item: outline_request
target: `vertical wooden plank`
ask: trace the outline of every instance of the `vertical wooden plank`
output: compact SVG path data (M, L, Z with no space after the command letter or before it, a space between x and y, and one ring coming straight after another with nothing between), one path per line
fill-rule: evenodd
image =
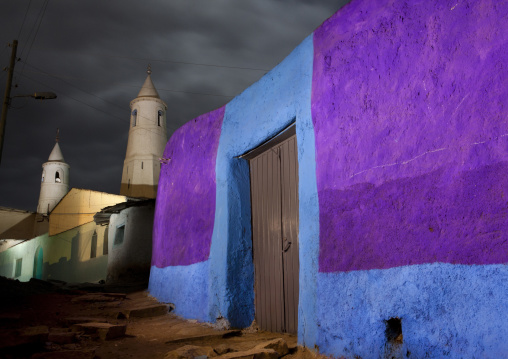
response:
M272 227L271 236L272 244L271 248L274 267L274 273L275 285L273 289L275 300L273 311L273 314L276 318L276 331L281 332L285 330L284 323L284 304L283 281L283 267L281 251L282 251L282 228L281 199L282 195L281 190L281 172L279 152L280 152L278 148L274 148L271 152L270 150L273 166L273 174L271 175L273 192L272 200L273 212L271 217L272 223Z
M282 200L282 218L283 238L285 238L285 246L283 251L284 271L285 317L286 331L290 333L296 333L298 328L298 302L299 280L299 260L298 237L298 165L296 136L281 144L283 153L281 166L282 170L282 185L284 189Z
M253 245L253 256L255 272L255 301L256 321L261 329L272 331L297 333L298 291L298 174L296 150L296 136L264 151L250 161ZM287 242L291 242L291 246L284 251Z

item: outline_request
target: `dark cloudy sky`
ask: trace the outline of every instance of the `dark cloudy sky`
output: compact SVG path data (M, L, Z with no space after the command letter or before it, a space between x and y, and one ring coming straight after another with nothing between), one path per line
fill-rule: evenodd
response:
M8 116L0 172L0 206L35 211L40 189L41 165L46 162L54 144L56 128L60 128L60 145L66 161L70 166L70 187L82 188L113 193L119 192L129 126L129 102L135 98L146 76L147 63L152 65L152 78L161 97L169 107L167 117L169 136L178 127L197 116L222 106L283 60L304 38L349 0L144 0L94 0L80 1L58 0L2 0L0 11L0 70L8 66L11 51L7 45L15 38L19 41L14 81L12 96L28 94L37 91L54 91L59 97L54 100L41 101L28 98L14 98ZM0 73L0 93L3 99L7 72ZM199 66L185 63L203 64L215 66Z

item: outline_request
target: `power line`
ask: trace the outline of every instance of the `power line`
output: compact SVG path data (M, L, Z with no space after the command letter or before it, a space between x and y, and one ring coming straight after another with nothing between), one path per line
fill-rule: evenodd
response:
M113 114L107 112L101 109L91 105L83 101L69 95L58 95L61 96L66 97L105 114L111 117L124 123L128 123L130 128L130 125L131 121ZM36 80L29 77L24 74L19 74L22 76L49 89L54 91L57 92L54 88L42 82ZM142 130L156 134L158 134L159 133L150 129L139 127L138 130ZM151 120L151 119L145 116L140 115L139 117L147 120ZM101 99L100 97L97 98Z
M37 37L40 27L41 24L44 17L49 0L46 0L39 14L40 18L37 27L36 31L33 37L29 48L26 56L25 61L28 59L30 53L33 45ZM20 75L22 75L24 70L25 64L27 62L23 62L23 65L21 70Z
M198 63L181 61L166 60L158 59L143 58L129 57L117 55L101 55L104 57L108 57L128 59L132 60L150 62L163 62L176 64L180 64L198 66L212 67L221 68L238 69L242 70L263 71L267 72L271 70L257 68L241 67L235 66L231 66L211 64Z
M73 77L64 77L60 75L50 73L36 67L30 64L25 62L26 65L38 71L31 71L34 73L41 73L59 80L75 88L88 94L98 98L104 101L119 107L118 105L107 101L101 98L96 95L83 90L67 81L64 79L68 79L84 81L91 81L88 79ZM190 94L195 95L212 96L232 98L236 95L229 95L210 93L206 93L186 91L170 89L162 89L158 88L157 90L160 91ZM124 87L128 87L139 88L139 85L134 85L116 84L116 86ZM96 80L92 82L98 83ZM111 82L107 82L107 83L111 85ZM106 83L105 81L102 83ZM23 62L23 60L20 61Z
M31 5L32 0L29 1L26 11L25 10L25 14L18 34L18 38L19 40L22 32L23 26L24 28L25 21Z
M41 73L57 79L74 88L98 99L121 109L125 109L125 107L120 106L117 104L104 99L92 93L82 89L65 80L61 78L46 72L34 66L29 64L25 61L21 61L30 67L35 69L39 71Z
M39 19L45 10L45 6L48 4L46 3L50 0L45 0L44 4L43 5L40 9L38 14L28 34L25 44L22 49L20 53L20 57L22 57L25 50L26 44L32 36L32 34L37 26Z

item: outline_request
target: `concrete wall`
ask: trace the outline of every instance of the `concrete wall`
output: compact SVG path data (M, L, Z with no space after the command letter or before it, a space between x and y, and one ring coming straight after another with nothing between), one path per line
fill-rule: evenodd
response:
M41 279L55 279L70 282L95 282L106 279L106 272L108 256L104 254L103 248L104 244L104 236L106 227L97 226L94 221L53 236L46 234L21 243L0 253L0 275L22 281L27 281L34 276L34 265L39 249L42 249L43 259ZM15 276L16 260L22 259L21 276ZM96 237L96 258L91 258L93 237Z
M154 224L154 249L149 291L159 299L175 303L178 314L211 322L224 317L235 326L247 326L254 316L248 163L238 157L296 121L299 165L300 258L299 343L337 357L400 357L497 358L508 352L506 314L508 267L508 203L506 198L508 159L508 66L508 4L488 0L459 2L386 0L376 2L356 0L331 17L277 67L221 109L202 116L180 128L167 144L164 157L170 159L161 172ZM400 320L402 336L392 338L387 324Z
M116 214L111 214L109 225L108 245L109 245L107 276L107 283L131 281L148 281L150 269L152 252L152 235L154 212L154 202L146 205L127 208ZM117 232L121 226L124 226L124 232L123 241L119 244L117 240Z

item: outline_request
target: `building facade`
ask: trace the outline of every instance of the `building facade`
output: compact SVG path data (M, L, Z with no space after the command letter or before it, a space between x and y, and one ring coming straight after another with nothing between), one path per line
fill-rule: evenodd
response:
M233 327L247 327L254 319L264 327L292 331L289 318L296 313L280 313L280 306L292 306L285 273L298 276L296 328L299 343L337 357L457 358L468 357L499 358L508 353L506 314L508 267L508 203L505 196L508 185L508 67L508 4L485 0L461 2L386 0L378 1L354 0L321 25L279 65L223 107L195 119L178 129L166 144L156 203L150 293L162 301L174 302L176 314L205 321L228 320ZM297 251L297 268L285 268L292 251ZM272 267L264 267L256 262L259 256ZM296 186L282 179L285 175L296 180ZM271 272L284 273L282 277L266 275ZM286 202L296 192L298 201ZM263 288L258 281L275 283ZM278 318L275 324L265 321L270 317ZM296 140L296 150L286 143ZM298 234L290 234L296 222ZM261 211L274 214L263 218ZM279 288L274 295L268 288Z

